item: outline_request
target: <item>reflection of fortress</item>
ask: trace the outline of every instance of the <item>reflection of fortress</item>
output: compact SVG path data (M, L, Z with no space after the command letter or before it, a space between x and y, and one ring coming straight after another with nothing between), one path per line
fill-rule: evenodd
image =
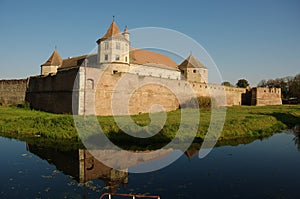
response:
M40 147L32 144L27 144L27 150L45 160L51 164L55 165L58 170L62 172L66 175L70 175L78 182L83 183L87 182L91 180L100 179L105 185L111 193L115 193L117 189L120 185L126 186L128 183L128 169L124 169L121 171L111 168L107 166L95 158L88 150L82 149L75 150L69 151L60 151L56 149ZM109 154L114 154L114 152L105 150L97 150L98 152L107 155L105 159L110 159L121 163L130 161L130 165L134 166L153 161L153 160L157 160L157 157L151 156L140 157L137 159L133 158L129 160L125 160L126 156L122 159L123 158L117 158L117 160L115 156L110 157ZM169 150L160 150L159 153L160 157L167 155L174 150L171 149ZM187 156L190 157L188 152Z
M34 145L27 144L27 150L35 154L41 158L47 160L50 164L54 164L58 170L62 171L65 174L74 177L77 182L83 183L87 182L91 180L98 179L102 180L110 192L115 192L121 183L124 187L128 182L128 172L124 171L119 171L108 167L96 159L86 150L64 151L58 151L54 149L48 148L44 148L38 147Z
M275 89L257 88L246 92L247 89L222 86L218 85L208 84L208 70L195 56L191 55L178 65L168 56L142 49L135 49L130 47L130 34L126 28L121 33L114 20L104 36L97 40L98 50L96 54L77 56L79 57L70 57L64 60L60 57L59 52L55 50L46 62L41 65L41 75L29 78L25 84L21 82L13 82L4 86L7 82L0 82L0 99L8 101L2 93L17 93L19 83L24 96L24 86L26 90L26 100L30 103L33 108L56 113L71 113L73 103L73 114L82 114L112 115L111 102L114 94L119 93L123 96L130 95L129 108L129 114L135 114L148 112L153 104L160 104L168 111L176 109L180 106L175 94L165 86L176 87L187 100L192 97L186 92L188 87L191 87L196 96L212 96L211 93L222 93L226 94L226 102L220 102L220 105L236 105L247 104L252 105L281 104L281 93L280 89ZM128 86L126 89L116 90L115 86L125 78L127 78L124 84ZM135 86L143 84L143 82L156 82L161 84L151 84L145 85L135 88ZM134 92L129 92L134 88ZM213 97L218 98L218 94ZM17 88L12 90L13 86Z

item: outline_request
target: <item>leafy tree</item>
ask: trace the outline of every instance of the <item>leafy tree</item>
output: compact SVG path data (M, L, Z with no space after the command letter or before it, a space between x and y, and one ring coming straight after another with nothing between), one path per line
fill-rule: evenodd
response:
M226 86L234 86L228 81L224 81L224 83L223 81L221 85Z
M247 80L245 79L239 79L237 83L236 84L237 87L242 88L247 88L245 87L249 86L249 84Z

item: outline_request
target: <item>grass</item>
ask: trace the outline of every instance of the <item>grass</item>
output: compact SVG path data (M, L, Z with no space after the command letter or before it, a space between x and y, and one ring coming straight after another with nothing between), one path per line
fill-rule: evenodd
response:
M231 140L239 138L249 138L266 136L294 126L300 123L300 105L283 105L281 106L263 106L259 107L241 106L235 106L227 108L226 118L220 141ZM79 137L74 124L73 115L54 114L31 110L25 108L9 107L0 106L0 135L7 137L11 137L21 139L25 139L25 137L37 137L45 139L55 139L56 142L63 141L74 143L79 143ZM116 124L114 118L109 116L105 117L97 117L100 124L107 137L113 142L123 145L124 148L131 147L137 145L141 147L152 148L159 148L163 146L174 138L179 128L180 120L182 111L190 111L188 109L172 111L167 113L167 119L163 129L157 134L149 138L136 138L128 135L121 130ZM205 136L210 123L211 109L201 109L200 114L200 126L197 130L195 141L199 142L203 140ZM142 114L140 115L130 116L135 123L141 126L147 126L151 121L148 114ZM190 112L188 120L183 123L184 131L180 132L183 135L179 138L184 140L188 135L191 130L188 128L190 119L195 117L194 113ZM125 125L128 130L137 134L142 133L151 135L151 131L146 128L142 131L129 125ZM93 126L87 127L93 129Z

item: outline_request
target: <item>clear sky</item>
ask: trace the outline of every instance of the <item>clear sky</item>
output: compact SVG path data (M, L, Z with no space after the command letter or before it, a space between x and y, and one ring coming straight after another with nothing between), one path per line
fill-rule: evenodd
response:
M246 78L253 87L262 79L267 79L288 76L293 76L300 72L300 0L294 0L207 0L198 0L192 1L174 0L170 1L158 0L144 1L140 0L88 1L69 1L65 0L37 1L28 0L24 1L0 0L0 56L1 60L0 67L0 79L23 78L40 73L40 66L51 55L56 45L60 55L64 58L89 53L96 45L95 41L105 33L112 20L112 15L116 15L116 21L121 30L126 24L129 29L143 27L160 27L172 29L183 33L191 37L201 44L211 56L217 65L224 80L229 81L234 84L241 78Z

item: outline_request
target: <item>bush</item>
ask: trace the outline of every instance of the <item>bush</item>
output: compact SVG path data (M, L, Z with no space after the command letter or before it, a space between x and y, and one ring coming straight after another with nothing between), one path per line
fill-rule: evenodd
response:
M32 108L30 108L30 103L26 101L25 100L22 104L18 104L17 107L19 108L23 108L28 110Z
M194 105L199 105L199 108L210 108L212 103L211 99L210 97L206 97L200 96L202 97L192 98L188 101L189 102L184 103L179 107L182 108L198 108Z

